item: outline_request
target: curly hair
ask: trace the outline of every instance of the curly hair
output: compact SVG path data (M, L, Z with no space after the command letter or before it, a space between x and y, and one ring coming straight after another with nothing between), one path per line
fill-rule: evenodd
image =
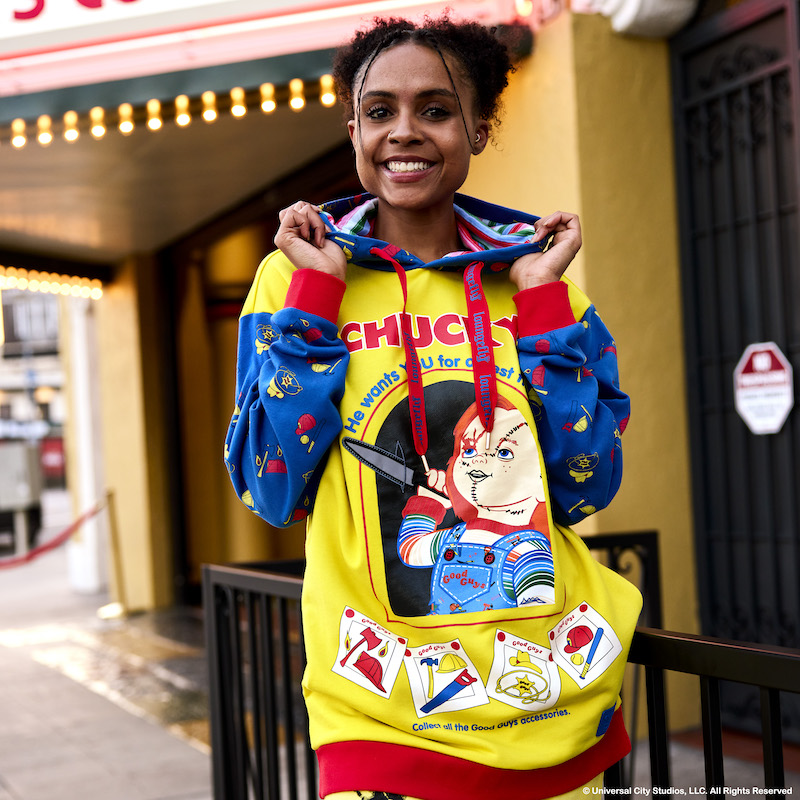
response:
M445 14L435 19L426 17L421 24L400 18L376 18L369 29L358 31L350 43L342 47L336 52L333 63L333 74L339 98L344 105L347 118L354 118L360 92L357 80L362 85L370 66L381 52L395 44L411 42L429 47L439 54L449 74L443 52L454 58L462 74L474 91L478 116L491 124L499 122L500 96L508 83L508 75L515 70L507 48L495 35L495 28L488 29L476 22L455 22Z

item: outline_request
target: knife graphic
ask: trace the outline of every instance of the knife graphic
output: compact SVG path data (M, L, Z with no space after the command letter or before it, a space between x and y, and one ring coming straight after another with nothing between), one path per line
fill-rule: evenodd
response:
M428 488L427 480L424 474L416 473L406 465L405 456L398 441L397 448L397 453L393 454L376 446L371 445L351 437L346 437L342 439L342 446L360 461L378 474L400 486L403 491L414 486L423 486Z

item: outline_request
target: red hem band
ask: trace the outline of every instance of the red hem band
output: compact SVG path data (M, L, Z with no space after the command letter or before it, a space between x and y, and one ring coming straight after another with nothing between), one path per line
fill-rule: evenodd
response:
M322 317L336 324L338 319L339 310L346 287L345 282L332 275L312 269L298 269L292 275L286 299L285 306L293 308Z
M518 311L519 337L537 335L568 326L576 322L569 300L567 284L563 281L557 281L530 288L517 293L514 298Z
M519 770L491 767L463 759L408 746L366 741L347 741L323 745L317 751L320 781L320 798L338 792L370 790L405 795L431 800L485 800L489 797L512 797L516 800L545 800L582 786L616 763L630 751L630 743L622 718L621 709L617 709L607 731L599 741L583 753L560 765L530 770Z

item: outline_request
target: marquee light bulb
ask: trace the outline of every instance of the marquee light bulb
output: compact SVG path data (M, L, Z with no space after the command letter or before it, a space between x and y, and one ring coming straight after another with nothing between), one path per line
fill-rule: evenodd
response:
M305 105L304 88L303 81L298 78L290 80L289 87L290 97L289 104L293 111L299 111L303 109Z
M104 109L98 106L91 109L89 113L91 125L91 134L96 139L100 139L105 135L106 131L104 120Z
M247 112L245 93L244 89L241 87L236 87L230 90L231 104L231 114L238 118L245 116Z
M27 141L26 130L26 124L23 119L17 118L12 121L12 133L11 144L18 149L24 147Z
M334 106L336 102L336 98L333 75L327 74L320 77L320 101L323 106L328 107Z
M176 115L175 120L177 125L184 127L188 126L191 122L191 115L189 110L190 100L186 94L182 94L175 98L175 103Z
M67 111L64 115L63 119L64 127L63 135L65 140L72 142L76 141L79 137L78 122L78 114L74 111Z
M38 142L43 146L48 146L53 141L52 126L52 121L50 116L46 115L41 115L37 121L38 132L37 137Z
M271 113L276 109L275 90L274 84L270 83L265 83L260 86L261 104L261 108L264 113Z
M207 91L202 94L201 99L203 108L202 115L203 119L208 123L214 122L217 118L216 97L215 93L212 91Z
M118 112L119 116L119 121L118 128L123 135L128 135L133 132L134 128L133 113L133 106L129 103L124 103L119 106Z
M157 131L162 127L163 123L161 116L161 102L157 99L149 99L146 106L148 119L147 118L147 124L148 128L153 131Z

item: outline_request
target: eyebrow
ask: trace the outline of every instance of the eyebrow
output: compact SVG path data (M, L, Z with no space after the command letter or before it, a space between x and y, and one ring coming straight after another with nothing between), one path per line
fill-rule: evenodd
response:
M452 90L443 88L436 88L421 91L414 96L422 99L434 96L444 96L455 99L456 95ZM369 99L375 99L380 98L393 99L397 99L397 94L392 92L380 90L371 90L362 95L362 101Z

